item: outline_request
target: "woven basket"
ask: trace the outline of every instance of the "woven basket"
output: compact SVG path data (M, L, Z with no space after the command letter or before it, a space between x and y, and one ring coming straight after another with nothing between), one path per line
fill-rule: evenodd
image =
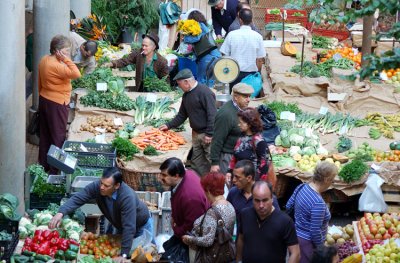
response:
M148 173L144 171L142 172L135 171L126 167L122 161L117 158L117 165L120 170L122 174L123 181L133 189L136 191L151 191L162 192L170 190L168 186L163 186L158 179L159 173Z
M276 198L281 198L285 195L290 178L284 175L277 173L277 180L274 189L275 195L278 197Z

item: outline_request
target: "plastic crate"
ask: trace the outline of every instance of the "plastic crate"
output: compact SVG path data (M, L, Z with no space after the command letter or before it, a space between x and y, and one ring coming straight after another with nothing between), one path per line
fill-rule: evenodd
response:
M159 233L160 216L160 210L153 210L155 211L151 211L150 210L153 221L153 237L156 237Z
M342 41L348 39L350 35L350 33L348 30L344 31L327 30L325 29L313 28L313 27L312 23L308 23L307 28L311 33L313 35L325 36L326 37L336 38L340 41Z
M41 197L38 196L38 195L31 193L30 192L30 197L29 208L31 209L35 209L42 210L47 209L47 208L50 204L51 203L60 204L61 199L63 199L65 195L66 194L52 193L45 194Z
M303 10L292 10L286 9L287 18L284 23L295 24L299 24L305 27L307 26L308 22L308 16L307 11ZM269 14L269 10L272 10L269 8L266 9L265 19L265 23L282 22L282 18L280 14ZM300 13L304 15L302 16L297 16L293 15L296 13ZM280 8L280 13L281 11L282 15L285 9Z
M172 217L171 202L170 200L171 196L171 191L167 191L162 193L161 210L161 222L159 228L159 233L162 234L167 234L171 235L173 234L173 230L171 224L171 215Z
M192 72L194 77L197 78L197 66L196 61L191 59L192 58L182 57L178 57L178 69L179 71L186 68L190 69Z
M115 166L116 154L116 149L110 144L89 143L85 142L65 141L62 148L64 151L78 159L77 165L80 167L91 168L107 168Z
M0 221L0 231L6 230L7 232L8 233L13 235L12 239L8 241L0 241L0 260L4 260L7 262L9 262L12 255L18 243L19 239L19 233L18 231L19 221L3 220L4 221Z
M167 192L163 192L162 195L160 207L163 208L171 208L171 191L165 191Z
M146 202L146 201L157 205L157 210L161 209L162 202L162 196L160 192L142 191L136 191L136 193L141 201Z

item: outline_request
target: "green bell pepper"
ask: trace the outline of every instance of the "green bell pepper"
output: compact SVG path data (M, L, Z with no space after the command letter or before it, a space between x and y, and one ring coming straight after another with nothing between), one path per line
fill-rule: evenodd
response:
M68 260L73 260L77 258L77 252L75 252L69 249L70 250L65 251L64 256L65 254L65 259Z

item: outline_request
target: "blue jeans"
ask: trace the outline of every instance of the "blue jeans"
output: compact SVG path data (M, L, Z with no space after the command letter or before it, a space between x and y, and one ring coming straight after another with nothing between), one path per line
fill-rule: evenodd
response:
M200 58L197 62L197 78L198 82L206 85L211 88L214 84L214 80L211 80L212 74L209 75L211 75L208 79L207 75L207 71L208 69L212 69L212 65L216 62L217 58L221 57L221 54L218 49L214 49L208 54ZM212 64L210 66L209 63L213 60Z

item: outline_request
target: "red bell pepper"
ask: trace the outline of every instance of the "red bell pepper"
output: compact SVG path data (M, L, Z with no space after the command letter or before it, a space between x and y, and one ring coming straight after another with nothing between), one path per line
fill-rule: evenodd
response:
M58 243L58 248L64 251L66 251L68 249L69 245L69 240L60 238L59 245Z
M51 237L54 238L60 238L59 232L56 230L52 232Z
M72 239L69 239L69 243L77 246L80 246L80 243Z
M40 247L41 246L37 243L32 243L30 247L30 251L37 252Z
M42 236L43 230L35 230L34 235L35 236Z
M60 239L56 237L53 237L50 241L52 247L58 247L58 245L60 241Z
M54 258L55 255L57 251L58 251L56 247L51 247L49 251L49 254L48 255Z
M25 239L24 246L29 247L31 245L33 241L31 240L33 239L28 237Z
M44 230L42 233L43 240L47 241L51 239L52 237L52 231L50 230Z
M50 251L50 242L48 241L47 241L43 242L43 243L39 245L39 249L37 251L38 254L47 255L49 255Z

